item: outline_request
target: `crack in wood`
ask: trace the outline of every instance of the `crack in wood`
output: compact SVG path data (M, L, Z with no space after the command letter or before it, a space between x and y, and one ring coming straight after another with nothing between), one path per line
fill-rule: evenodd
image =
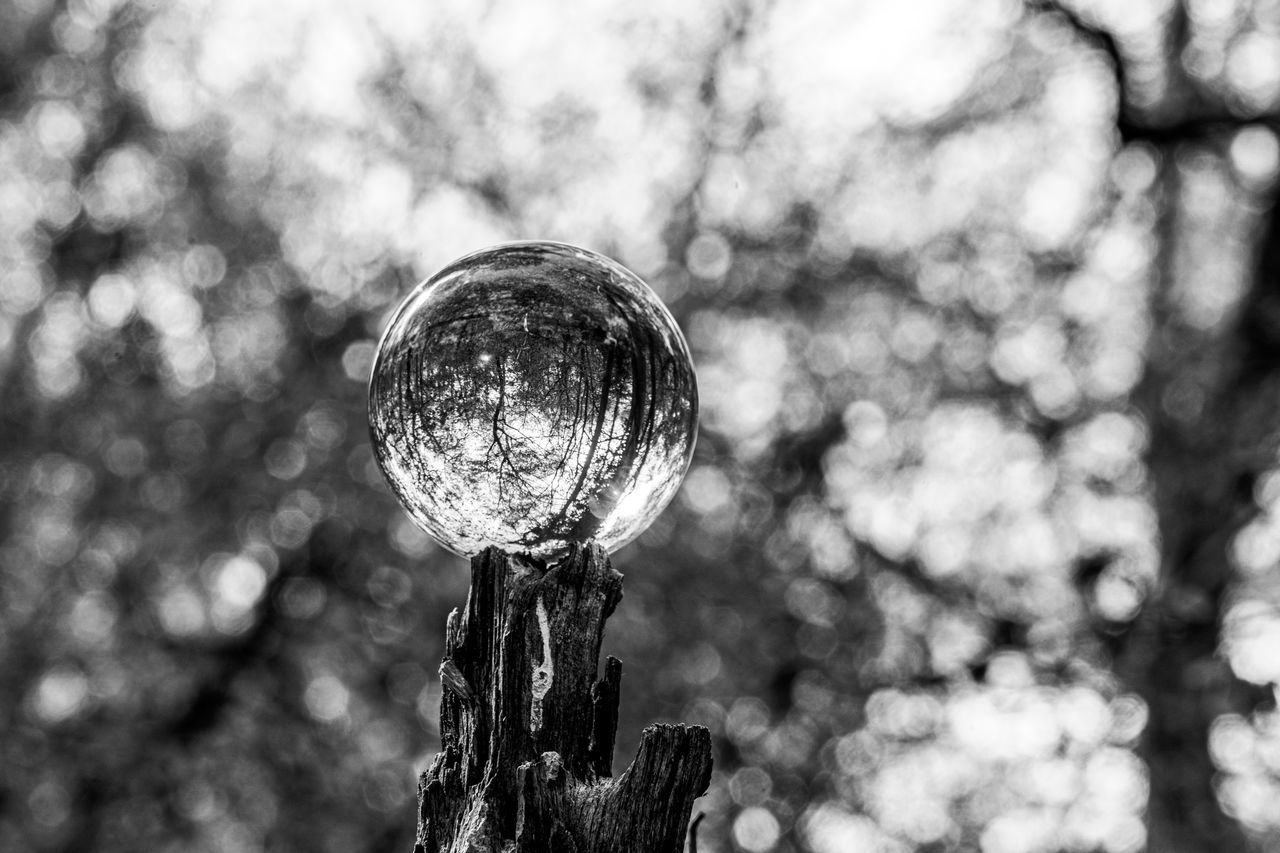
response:
M533 669L531 682L532 708L531 706L530 731L535 734L542 730L543 716L542 708L543 701L551 687L554 676L554 667L552 659L551 631L543 598L538 596L536 610L543 643L543 653L542 662Z

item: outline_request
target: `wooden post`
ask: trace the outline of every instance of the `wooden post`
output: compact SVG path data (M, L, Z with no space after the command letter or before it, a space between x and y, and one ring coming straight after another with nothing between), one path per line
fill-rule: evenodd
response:
M441 673L444 689L441 705L442 750L419 781L419 812L415 853L681 853L693 800L706 790L712 766L709 731L699 726L651 725L645 729L636 759L619 778L610 779L622 663L608 657L603 677L596 679L604 624L620 600L622 578L599 545L574 546L569 555L551 569L491 547L471 560L472 580L465 610L451 612Z

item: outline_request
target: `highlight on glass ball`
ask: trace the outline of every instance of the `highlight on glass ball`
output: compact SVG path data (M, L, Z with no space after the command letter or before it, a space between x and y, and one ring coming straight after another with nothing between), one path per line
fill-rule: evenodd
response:
M572 542L596 541L609 551L629 542L651 524L677 491L691 458L696 435L698 401L695 375L684 337L658 296L631 271L598 253L559 243L529 242L495 246L460 258L414 289L396 311L378 349L370 385L369 415L375 455L391 486L415 521L449 550L470 557L491 545L545 559L562 555Z

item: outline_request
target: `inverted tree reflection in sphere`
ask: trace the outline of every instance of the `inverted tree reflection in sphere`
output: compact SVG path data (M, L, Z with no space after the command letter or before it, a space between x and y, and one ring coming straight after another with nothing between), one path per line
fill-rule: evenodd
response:
M450 550L468 557L491 545L544 558L561 554L571 542L595 539L608 550L627 543L649 525L675 494L691 457L698 419L696 382L684 337L659 299L635 274L601 255L568 245L539 242L502 245L465 256L416 288L398 309L379 347L370 387L370 422L375 453L385 475L413 518Z

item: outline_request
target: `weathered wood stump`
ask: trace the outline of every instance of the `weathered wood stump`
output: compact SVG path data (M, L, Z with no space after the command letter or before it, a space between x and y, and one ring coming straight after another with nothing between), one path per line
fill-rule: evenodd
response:
M441 704L442 750L420 779L416 853L680 853L693 800L706 790L712 768L709 731L699 726L653 725L645 729L636 759L618 779L611 778L622 663L609 656L603 678L596 679L604 625L621 598L622 577L595 544L575 547L564 560L550 568L491 548L471 560L472 578L465 610L450 613L441 677L445 688Z

